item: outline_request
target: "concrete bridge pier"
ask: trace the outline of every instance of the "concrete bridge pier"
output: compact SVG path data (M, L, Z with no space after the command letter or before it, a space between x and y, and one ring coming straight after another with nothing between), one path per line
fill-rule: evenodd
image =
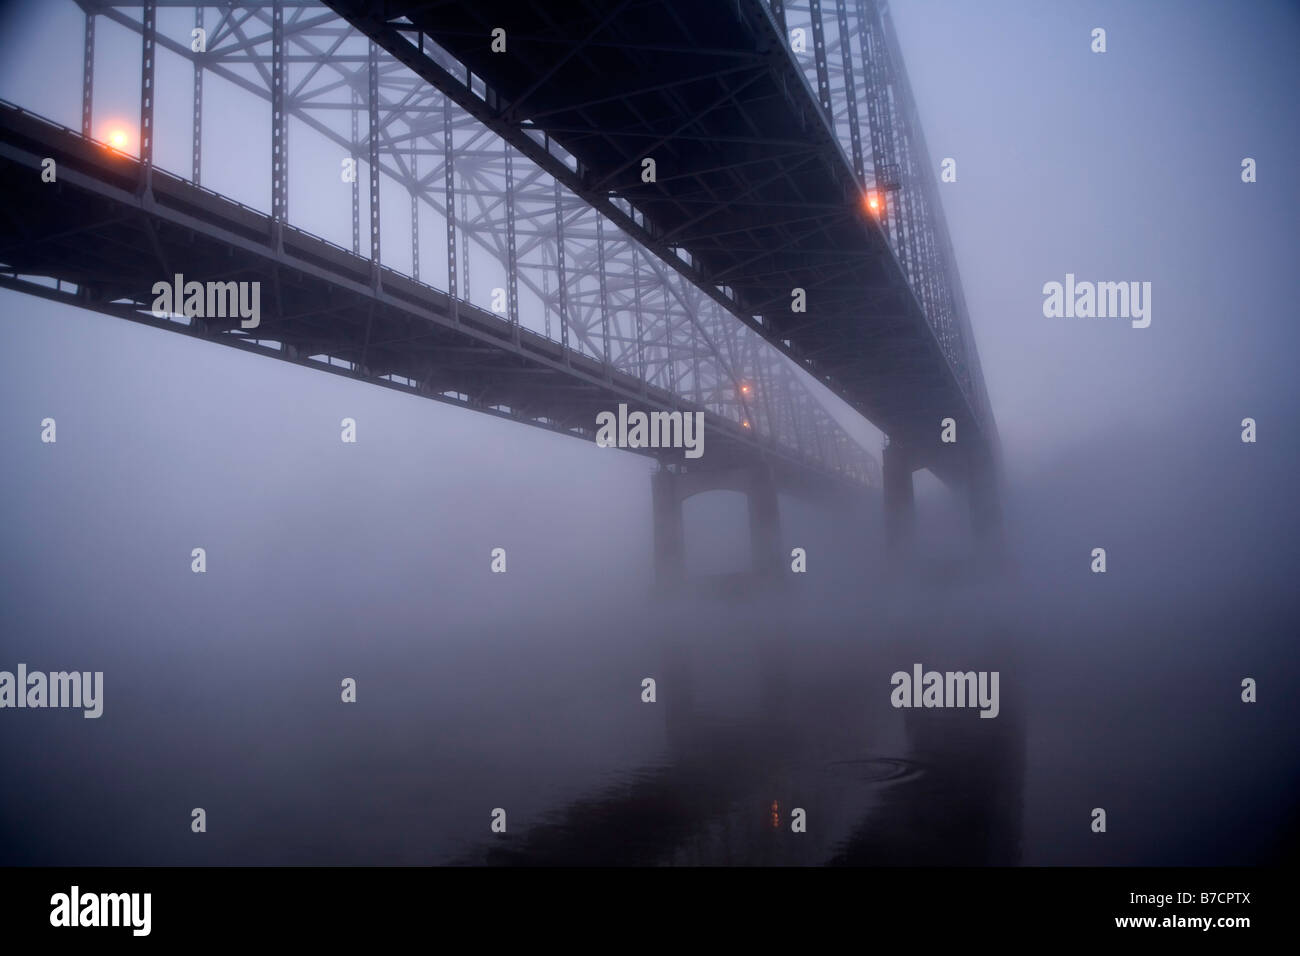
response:
M760 465L721 471L682 471L680 466L663 465L652 475L653 527L656 589L662 594L678 590L686 584L685 559L685 540L682 507L688 497L711 490L730 490L743 492L747 495L751 554L752 558L750 580L772 583L781 576L783 565L778 497L775 478L769 465Z
M685 546L682 501L678 487L680 475L664 466L651 475L653 511L653 535L655 580L656 590L662 594L678 590L685 581Z
M912 475L916 469L913 458L905 447L896 442L892 442L883 449L881 467L885 516L885 533L887 549L892 554L905 554L911 549L915 528L915 501Z
M944 452L951 456L942 462L943 481L967 504L975 554L981 560L1000 561L1004 554L1000 484L995 454L982 443L970 450ZM887 553L892 557L906 559L914 553L916 518L913 475L919 469L918 462L928 460L917 455L912 446L892 441L884 448L881 467Z

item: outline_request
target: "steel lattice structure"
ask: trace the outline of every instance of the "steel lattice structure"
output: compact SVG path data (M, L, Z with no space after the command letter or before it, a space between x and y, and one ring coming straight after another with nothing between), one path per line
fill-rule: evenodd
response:
M950 238L937 192L934 173L886 0L808 0L804 2L765 0L779 24L788 32L801 28L809 34L809 56L800 61L862 184L881 204L886 234L961 385L985 428L995 428Z
M928 156L887 10L877 2L842 0L789 9L781 2L705 0L687 5L667 0L324 0L328 5L418 75L540 165L712 299L904 446L910 468L929 467L950 483L966 483L974 472L996 468L996 432ZM968 438L960 451L939 441L936 427L951 417ZM637 180L636 169L651 153L670 178ZM799 289L816 301L805 310L790 305ZM491 49L489 36L509 33L511 48ZM557 143L573 161L559 161Z
M271 214L274 222L291 228L295 213L289 202L295 155L289 120L303 124L359 162L352 190L352 254L371 260L373 281L394 267L382 247L380 193L396 189L410 199L410 279L449 294L453 305L485 300L485 286L500 287L517 345L521 329L539 334L572 352L680 397L685 405L707 409L823 471L878 487L879 465L825 410L800 370L704 291L651 252L607 213L597 210L447 97L429 86L333 12L310 0L274 0L201 6L172 0L125 2L77 0L85 15L82 134L92 135L96 20L118 23L141 37L140 160L153 166L153 89L156 55L163 50L193 63L193 146L190 170L171 170L199 186L203 181L203 113L206 93L214 82L229 83L271 105ZM192 24L206 33L205 50L192 50L192 36L158 30L159 11L192 10ZM591 437L592 423L555 422L534 410L514 410L519 419ZM428 223L444 232L445 260L430 266ZM322 351L322 362L358 364L358 357ZM574 163L549 140L543 145L562 162ZM633 222L636 213L623 202L617 207ZM440 52L449 70L458 67L452 58Z

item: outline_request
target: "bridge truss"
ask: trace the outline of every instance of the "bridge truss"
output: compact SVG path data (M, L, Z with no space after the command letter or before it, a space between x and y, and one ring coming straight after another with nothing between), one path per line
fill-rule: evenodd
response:
M598 364L606 378L633 376L647 390L667 391L683 409L699 408L736 426L742 438L854 483L879 486L878 461L849 436L823 406L802 370L689 277L689 256L668 262L640 241L637 210L615 198L595 205L550 170L490 129L452 97L436 90L330 10L311 0L269 0L200 6L173 0L77 0L85 15L81 134L96 137L96 27L107 20L139 36L140 106L138 157L147 178L156 165L155 117L160 58L187 60L193 86L190 169L170 171L199 187L204 183L204 107L219 82L265 102L267 111L249 115L272 126L270 154L250 162L250 175L270 175L273 234L296 230L294 205L312 198L292 182L305 164L338 185L341 158L356 161L351 191L351 255L368 261L373 286L394 272L445 295L452 311L493 309L509 324L516 346L524 334L557 343L566 363ZM426 377L386 376L419 392L505 413L529 423L592 438L595 422L560 420L540 408L504 408L486 387L478 396L440 388L435 366ZM324 349L312 359L374 377L375 354L343 346ZM249 331L222 328L218 335L274 348L273 329ZM391 214L394 190L409 207L409 232L381 222L381 212ZM575 171L577 162L547 136L533 137L557 166ZM291 130L306 129L334 150L297 150ZM150 308L143 291L126 295L140 311ZM450 55L431 49L451 70L458 67Z

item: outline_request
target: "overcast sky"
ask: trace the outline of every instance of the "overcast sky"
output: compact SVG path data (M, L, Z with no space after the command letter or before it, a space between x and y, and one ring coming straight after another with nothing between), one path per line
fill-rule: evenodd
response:
M1288 3L1137 2L1051 3L998 0L982 3L900 0L891 4L932 159L956 158L959 181L940 186L988 387L1010 464L1027 469L1057 456L1062 448L1128 423L1181 430L1210 415L1228 436L1246 414L1267 422L1274 439L1294 422L1294 387L1290 385L1297 332L1291 287L1300 191L1290 166L1300 144L1295 114L1300 65L1293 53L1300 30L1300 8ZM1042 315L1043 284L1066 276L1096 281L1151 281L1153 318L1146 330L1105 319L1048 319ZM1258 183L1241 183L1242 158L1258 161ZM1107 53L1091 53L1091 32L1106 29Z

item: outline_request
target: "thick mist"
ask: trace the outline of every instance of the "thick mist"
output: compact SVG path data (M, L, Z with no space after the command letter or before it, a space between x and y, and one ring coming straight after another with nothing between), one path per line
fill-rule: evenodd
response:
M1237 865L1295 859L1300 788L1300 662L1295 651L1300 409L1290 368L1298 346L1291 276L1300 196L1288 162L1300 149L1294 117L1300 15L1292 5L895 2L890 4L932 159L955 158L959 178L940 189L1002 444L1006 553L974 543L964 495L918 473L918 540L909 558L886 555L879 495L851 501L781 497L782 549L806 548L809 570L768 591L729 594L724 582L751 562L744 497L715 491L686 502L687 565L698 590L670 600L654 591L649 459L0 289L0 668L104 671L104 716L53 710L0 710L0 864L528 863ZM0 14L0 97L75 127L79 113L81 16L72 3L7 5ZM891 707L891 673L924 667L1001 673L1000 715ZM1152 282L1152 323L1043 317L1043 286L1065 278ZM255 131L216 149L262 151L263 119L213 101L212 124ZM133 80L105 67L105 109L131 116ZM234 176L213 188L267 206ZM489 812L508 809L509 837L491 834ZM789 833L791 808L808 810L808 833ZM206 808L208 833L190 832L191 808ZM357 444L339 441L341 418L357 420ZM357 704L339 702L342 678L357 680ZM1092 28L1107 29L1107 53L1089 51ZM57 419L57 444L39 441L43 418ZM1258 183L1240 181L1242 158L1258 161ZM194 547L207 549L207 573L190 572ZM495 547L507 549L507 573L490 572ZM1258 441L1240 441L1244 417L1258 422ZM1093 548L1106 548L1107 572L1091 572ZM1096 807L1107 809L1107 833L1089 829ZM1258 682L1258 703L1240 699L1246 677ZM645 677L657 680L656 703L641 701ZM335 214L313 209L325 236Z

